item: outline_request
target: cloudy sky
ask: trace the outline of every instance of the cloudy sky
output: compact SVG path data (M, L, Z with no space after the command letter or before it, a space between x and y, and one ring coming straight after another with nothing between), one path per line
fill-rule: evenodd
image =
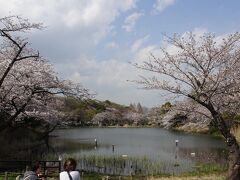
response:
M219 36L240 30L239 12L240 0L0 0L0 17L11 15L20 15L34 22L42 22L46 28L42 31L35 31L28 35L29 40L34 48L39 50L42 55L50 60L61 77L67 79L82 83L86 87L97 94L96 98L102 100L109 100L126 105L139 102L143 105L150 107L161 104L166 100L160 91L147 91L138 88L138 85L126 81L136 78L143 73L130 66L129 62L139 62L147 59L150 52L157 54L163 41L163 33L170 35L174 33L182 34L186 32L191 31L200 34L204 32L212 32Z

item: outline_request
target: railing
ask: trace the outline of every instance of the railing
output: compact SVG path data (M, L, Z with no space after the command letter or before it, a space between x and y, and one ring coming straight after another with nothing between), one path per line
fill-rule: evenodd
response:
M28 168L32 163L32 161L1 161L0 159L0 175L4 177L5 180L8 180L8 177L15 176L19 174L23 174ZM61 161L45 161L39 160L41 161L36 161L39 162L41 165L42 169L41 174L48 177L58 177L60 172L61 172Z

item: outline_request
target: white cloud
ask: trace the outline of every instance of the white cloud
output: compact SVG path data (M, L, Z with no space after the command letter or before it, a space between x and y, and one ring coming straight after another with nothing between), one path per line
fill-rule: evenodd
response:
M105 46L105 48L110 49L115 49L119 48L119 45L115 42L108 42Z
M168 7L174 4L175 2L175 0L156 0L155 5L154 3L153 7L155 11L156 12L162 12Z
M195 28L194 27L193 31L191 31L195 36L196 40L200 42L202 41L201 36L204 36L202 35L210 33L207 28L199 27ZM227 38L229 35L229 33L224 33L226 34L222 34L215 37L214 40L216 41L216 45L221 45L219 44L223 43L223 39ZM182 37L189 36L187 35L191 32L187 32L183 33Z
M156 57L162 57L163 55L162 51L160 48L160 46L170 53L171 54L175 54L178 52L179 48L178 48L173 45L168 43L164 37L163 40L160 45L153 44L145 46L143 46L143 44L148 38L149 40L149 35L137 40L133 43L133 44L131 48L132 52L135 52L134 62L139 63L146 61L150 58L151 54L155 56ZM200 36L205 35L203 34L208 33L208 30L205 28L194 28L193 31L191 31L196 37L197 40L200 40ZM185 32L180 36L184 38L185 37L191 32L189 31L187 32Z
M88 57L80 57L74 60L69 60L62 65L58 65L57 69L64 74L64 78L69 78L76 82L81 82L86 87L96 92L97 94L97 99L104 100L108 99L118 103L129 105L131 101L132 102L141 102L142 105L152 106L160 104L168 100L169 96L164 96L163 98L164 93L158 90L154 91L150 91L138 89L139 85L132 83L126 81L129 80L137 80L139 75L150 77L154 74L153 73L140 70L134 67L130 64L125 61L128 60L124 58L125 62L114 59L107 59L100 61L96 58L91 59ZM151 37L147 35L137 40L126 50L129 54L132 54L131 61L133 63L140 63L140 64L144 61L148 61L151 53L156 57L162 57L163 54L160 48L160 45L172 54L176 53L178 49L166 42L159 44L143 44ZM204 28L195 28L192 32L198 37L203 34L209 32ZM108 42L109 47L115 46L115 42ZM119 53L124 53L122 49L118 47ZM184 33L180 35L183 37L188 33ZM164 76L164 79L170 81L170 79Z
M208 33L208 30L206 28L198 27L196 29L195 27L192 31L188 31L182 34L182 37L188 36L189 33L193 33L195 36L197 41L199 41L201 36L202 36L207 33Z
M143 13L139 13L135 12L136 13L133 13L127 17L126 18L124 22L124 25L121 27L126 30L124 31L130 32L134 29L136 22L140 17L144 15Z
M139 102L144 105L148 106L152 106L154 104L159 104L159 100L155 97L158 97L158 92L153 93L152 91L148 91L137 89L138 85L127 81L128 80L136 79L139 73L137 69L128 63L119 61L114 59L99 61L96 59L89 59L82 57L74 61L73 60L68 62L67 65L68 68L66 70L66 64L62 64L57 66L57 70L64 72L64 78L68 78L76 82L80 82L86 87L97 93L96 98L100 100L110 100L119 103L123 104L128 105L132 102Z
M144 36L144 37L137 40L132 44L131 49L132 52L135 52L139 50L139 48L141 48L144 43L149 39L150 35L148 35Z
M153 53L157 55L160 54L155 52L158 52L158 49L156 45L148 45L150 46L143 47L137 51L135 55L134 62L139 63L143 63L141 62L146 61L150 58L150 54Z
M93 82L98 86L110 86L125 87L127 83L126 80L136 73L131 69L132 67L129 63L121 62L114 59L108 60L100 61L93 59L81 58L79 59L74 61L68 62L68 69L65 68L65 64L58 65L58 70L62 71L66 71L66 75L70 77L77 81L76 77L78 77L80 81L78 82L82 82L88 85L89 81L85 81L87 78L87 80L91 79L90 84Z
M95 44L99 42L103 38L112 30L112 24L120 14L125 12L131 9L135 8L136 0L123 0L119 1L111 0L53 0L42 0L38 1L34 0L6 0L0 0L0 17L11 15L20 15L33 21L39 22L43 22L45 26L56 29L60 29L64 30L79 31L78 36L83 36L85 39L88 32L88 37L89 41Z

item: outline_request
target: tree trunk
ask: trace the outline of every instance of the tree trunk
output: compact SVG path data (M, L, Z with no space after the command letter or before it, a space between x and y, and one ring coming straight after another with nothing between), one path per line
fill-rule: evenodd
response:
M210 107L209 105L208 108L210 111L213 117L213 121L216 128L219 130L226 140L228 149L229 151L229 160L228 158L229 163L228 180L239 180L240 178L240 152L239 145L235 137L230 132L230 128L227 126L225 121L219 112L216 111L210 103Z

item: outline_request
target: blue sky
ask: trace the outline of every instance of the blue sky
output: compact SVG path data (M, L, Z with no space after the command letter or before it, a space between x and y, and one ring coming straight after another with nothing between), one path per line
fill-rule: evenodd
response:
M162 92L158 91L147 91L138 88L138 85L126 81L136 78L144 73L132 67L128 62L140 62L147 59L150 53L159 54L159 48L163 42L163 33L170 35L174 33L182 34L188 31L192 31L197 34L208 32L214 33L218 36L222 36L240 30L240 25L239 21L240 13L239 9L240 5L240 0L128 0L20 0L0 0L0 16L19 15L29 19L34 22L43 22L46 27L43 31L35 31L27 35L34 48L39 50L42 56L46 57L53 65L56 70L62 78L69 79L75 82L81 83L92 91L97 94L96 98L102 100L109 100L126 105L139 102L143 105L150 107L161 104L168 99L162 97Z

